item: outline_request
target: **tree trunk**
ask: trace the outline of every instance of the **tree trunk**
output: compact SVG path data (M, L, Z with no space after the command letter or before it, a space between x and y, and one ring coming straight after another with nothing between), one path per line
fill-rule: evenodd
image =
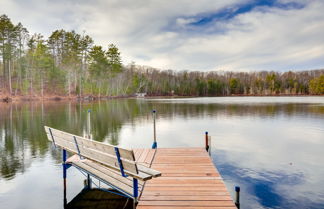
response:
M4 40L3 38L2 45L2 53L3 67L3 78L6 79L6 67L5 52L5 45ZM5 88L5 85L4 86Z
M101 84L99 82L99 96L98 96L100 99L101 95Z
M68 72L68 96L70 97L71 90L70 86L71 88L71 84L69 83L71 83L70 79L71 81L70 76L70 72Z
M9 94L12 95L12 91L11 76L11 61L9 58L8 62L9 60L8 65L9 63L8 68L8 74L9 88Z
M79 96L81 99L82 93L82 76L80 73L80 77L79 80L80 78L79 85Z
M30 68L30 76L29 74L30 78L30 95L33 95L33 85L32 81L33 83L32 78L32 71Z
M77 79L77 70L74 70L74 92L76 92L77 88L77 82L78 84ZM75 67L75 69L76 69L76 68Z
M43 81L43 73L41 73L41 95L43 99L44 93L44 89L43 86L44 88Z

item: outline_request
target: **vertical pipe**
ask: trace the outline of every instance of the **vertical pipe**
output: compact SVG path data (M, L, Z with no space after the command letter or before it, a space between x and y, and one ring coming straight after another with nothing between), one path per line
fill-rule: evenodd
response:
M235 186L236 197L235 198L235 204L238 209L240 209L240 187L239 186Z
M88 134L87 132L88 137L86 138L91 139L91 111L92 110L88 109L87 122L87 130Z
M206 130L205 135L205 146L207 153L209 149L208 138L208 133Z
M212 145L211 140L211 136L208 136L208 144L209 148L208 146L208 153L210 157L211 155L211 151Z
M153 125L154 137L153 142L152 149L156 149L157 148L156 133L156 110L151 111L153 112Z
M138 180L134 178L133 179L133 198L134 196L133 204L133 208L135 209L136 207L137 200L138 196Z
M91 189L92 185L92 181L90 176L91 175L87 174L87 188L90 189Z
M67 157L67 153L65 149L62 150L63 164L62 162L63 168L63 192L64 190L63 199L64 197L63 201L64 207L64 209L67 204L66 191L66 183L67 171L66 162L65 164Z
M66 172L67 168L66 170L66 164L65 164L67 157L67 153L65 149L63 149L63 154L62 152L63 156L63 178L66 179Z

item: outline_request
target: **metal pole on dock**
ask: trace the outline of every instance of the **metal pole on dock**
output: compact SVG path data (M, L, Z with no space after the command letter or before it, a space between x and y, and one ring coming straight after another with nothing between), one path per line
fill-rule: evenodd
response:
M88 138L89 139L91 140L91 109L88 109L87 122L87 128L88 134L87 132ZM91 178L89 174L87 174L87 181L86 179L87 184L87 188L90 189L91 189L92 183L92 182Z
M152 147L152 149L156 149L157 148L156 133L156 110L154 110L152 111L153 115L153 127L154 131L153 129L154 133L154 139Z
M138 180L134 178L133 179L133 198L134 196L133 203L133 209L137 208L136 207L136 206L138 199Z
M205 135L205 146L207 153L209 150L209 142L208 137L208 133L206 130Z
M238 209L240 209L240 187L239 186L235 186L235 190L236 194L235 199L235 204Z
M90 189L91 189L92 185L92 181L90 175L91 174L87 174L87 188Z
M88 134L87 132L88 137L86 138L91 139L91 111L89 108L88 110L87 125L87 130Z
M63 163L62 161L63 171L63 189L64 193L63 197L64 199L63 198L64 209L67 204L66 191L66 182L67 172L66 161L67 157L67 153L65 149L62 150L62 154L63 160L62 158Z
M211 155L211 151L212 145L211 140L211 136L208 136L208 153L210 157Z

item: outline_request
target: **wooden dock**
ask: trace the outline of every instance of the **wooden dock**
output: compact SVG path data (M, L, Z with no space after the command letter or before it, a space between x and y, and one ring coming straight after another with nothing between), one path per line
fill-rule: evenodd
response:
M157 170L161 172L162 176L158 178L150 180L144 184L138 204L137 209L183 209L187 208L194 209L236 209L235 205L221 177L208 154L204 148L160 148L156 149L134 149L135 158L138 162Z
M208 153L210 137L205 132L205 138L206 148L169 148L146 149L127 149L91 140L52 128L44 126L47 137L54 145L62 148L64 197L64 205L66 205L66 174L69 167L73 166L81 171L86 173L87 179L87 189L91 189L91 177L98 179L120 193L120 194L132 200L133 208L144 209L182 209L186 208L193 209L208 209L212 208L221 209L235 209L236 207L230 196L222 179L211 159ZM156 148L155 119L154 121L154 142L152 147ZM237 203L239 208L239 187L236 187ZM67 151L75 154L67 160Z

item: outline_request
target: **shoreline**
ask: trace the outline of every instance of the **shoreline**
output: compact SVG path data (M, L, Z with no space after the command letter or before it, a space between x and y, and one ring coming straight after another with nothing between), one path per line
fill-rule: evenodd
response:
M180 98L203 97L297 97L320 96L324 96L324 94L319 95L309 94L274 94L266 95L252 94L254 95L248 94L235 94L223 96L204 96L190 95L192 96L185 95L187 96L179 95L151 95L143 97L138 97L134 95L116 96L100 96L102 97L91 95L87 95L80 97L76 95L67 96L57 95L47 95L42 97L36 95L32 96L20 95L16 96L2 95L0 93L0 103L13 103L28 102L51 101L57 102L64 101L83 101L88 102L102 100L118 99L133 98L140 98L138 99L145 98Z

